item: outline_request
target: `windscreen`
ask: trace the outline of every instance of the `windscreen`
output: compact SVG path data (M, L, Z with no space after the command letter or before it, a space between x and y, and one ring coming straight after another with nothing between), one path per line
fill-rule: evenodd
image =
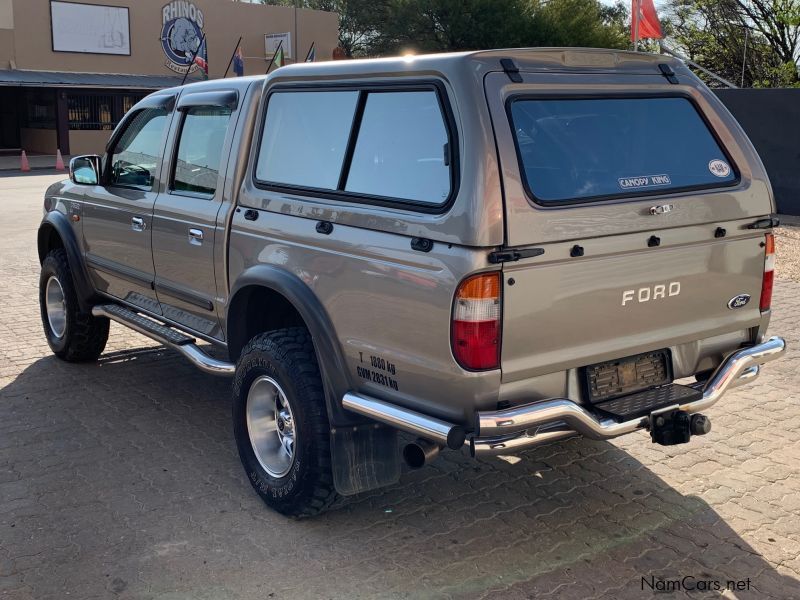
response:
M512 101L510 111L522 171L529 191L535 201L545 204L562 204L614 197L649 194L674 190L722 186L736 182L737 174L690 99L680 97L641 98L545 99L519 99Z

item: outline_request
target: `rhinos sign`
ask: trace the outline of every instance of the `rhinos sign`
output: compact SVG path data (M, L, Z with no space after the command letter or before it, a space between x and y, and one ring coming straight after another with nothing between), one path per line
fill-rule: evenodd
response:
M167 58L165 66L177 73L184 74L187 70L192 74L199 66L192 63L193 56L200 46L203 35L204 17L203 13L194 3L183 0L175 0L163 6L162 11L162 25L161 40L162 48Z

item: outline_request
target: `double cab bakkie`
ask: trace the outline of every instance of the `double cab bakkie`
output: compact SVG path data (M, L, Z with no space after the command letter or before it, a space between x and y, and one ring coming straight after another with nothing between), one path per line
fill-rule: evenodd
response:
M266 504L287 515L310 516L327 508L337 498L397 482L403 462L419 468L446 448L479 456L511 453L578 434L601 440L644 429L657 444L680 444L711 429L704 411L732 389L757 379L764 364L784 354L784 340L767 336L774 269L773 197L765 170L744 132L719 101L681 62L658 55L589 49L522 49L292 65L266 76L208 81L155 92L133 107L113 133L103 155L72 158L69 179L48 188L39 236L41 318L50 348L65 361L95 361L104 348L112 320L175 349L206 373L232 377L233 433L247 476Z

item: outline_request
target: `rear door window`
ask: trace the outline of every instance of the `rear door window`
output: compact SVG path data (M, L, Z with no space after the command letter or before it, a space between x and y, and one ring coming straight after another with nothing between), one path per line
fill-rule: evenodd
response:
M662 193L679 190L709 188L734 184L739 179L734 167L691 101L682 97L640 98L546 99L520 98L511 101L509 109L522 173L529 193L535 201L544 204L565 204L610 198Z
M172 189L176 191L213 195L216 191L224 141L231 113L231 108L213 107L192 107L185 114L181 130L173 176Z

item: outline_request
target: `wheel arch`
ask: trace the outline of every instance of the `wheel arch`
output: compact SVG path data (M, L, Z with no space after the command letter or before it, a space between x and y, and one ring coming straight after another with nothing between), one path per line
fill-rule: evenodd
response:
M347 366L334 327L324 307L312 290L297 276L277 267L269 265L257 265L244 270L236 280L232 288L226 312L226 330L230 360L237 361L244 346L254 336L264 332L291 326L304 326L311 334L324 385L326 402L331 425L339 425L361 422L360 418L342 409L341 398L350 388ZM270 306L268 310L258 310L262 307Z
M65 215L57 211L49 211L38 229L37 238L37 248L40 264L43 262L48 253L57 248L64 248L72 276L79 305L82 311L87 311L91 309L94 290L85 265L79 244L72 227Z

